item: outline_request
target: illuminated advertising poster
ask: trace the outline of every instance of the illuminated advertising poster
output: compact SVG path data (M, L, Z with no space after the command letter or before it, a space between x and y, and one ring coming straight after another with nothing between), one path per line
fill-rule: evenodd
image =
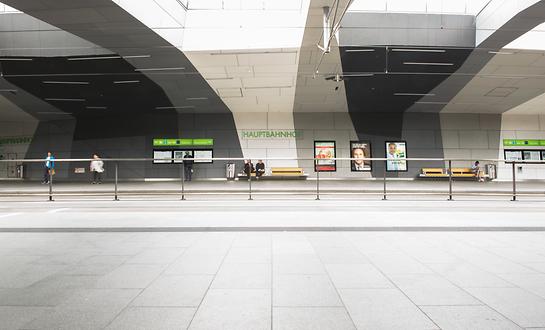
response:
M403 159L407 158L407 150L406 142L402 141L388 141L385 143L386 151L387 164L386 170L390 172L400 172L408 170L407 161Z
M336 160L332 159L336 157L336 150L335 141L314 141L314 158L320 159L315 162L315 171L325 172L330 171L336 171Z
M350 148L351 154L350 158L354 158L354 160L351 160L351 172L364 172L372 170L372 162L367 158L371 158L371 147L370 142L366 141L350 141Z

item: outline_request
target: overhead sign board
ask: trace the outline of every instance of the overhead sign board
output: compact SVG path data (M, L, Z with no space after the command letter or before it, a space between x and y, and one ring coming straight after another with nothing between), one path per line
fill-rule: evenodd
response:
M537 146L535 147L545 146L545 140L536 140L534 139L530 140L510 139L504 139L503 141L503 145L512 147L513 146L525 146L523 147L532 146Z
M203 139L171 139L157 138L153 140L153 147L167 147L190 146L213 146L214 142L214 139L207 139L209 138Z

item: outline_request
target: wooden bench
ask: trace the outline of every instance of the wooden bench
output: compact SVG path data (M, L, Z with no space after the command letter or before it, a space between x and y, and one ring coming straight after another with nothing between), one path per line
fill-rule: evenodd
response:
M448 174L444 169L440 168L422 168L421 173L419 176L422 177L433 177L437 178L448 177Z
M289 167L274 167L272 168L271 169L271 176L303 176L304 172L303 168Z
M252 180L283 180L302 179L306 179L308 176L308 174L305 174L303 168L287 167L274 167L270 169L272 174L268 175L263 174L261 177L257 178L255 172L251 173ZM239 179L247 179L246 173L240 173L237 175Z
M476 175L472 170L471 168L452 168L451 173L452 171L452 177L465 177L472 178L476 177Z
M419 177L424 178L449 178L448 169L437 168L422 168ZM471 168L452 168L451 170L453 178L476 178L476 175ZM482 177L487 178L490 177L486 174Z

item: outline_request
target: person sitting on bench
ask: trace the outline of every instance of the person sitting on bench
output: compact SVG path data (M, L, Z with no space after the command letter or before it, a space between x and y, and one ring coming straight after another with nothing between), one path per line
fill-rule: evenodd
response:
M484 182L484 174L481 168L480 167L480 162L478 161L476 161L472 167L472 171L475 175L479 182Z
M259 160L255 167L256 173L256 177L259 178L265 173L265 165L262 160Z
M248 179L252 178L251 177L251 173L254 173L255 171L254 167L250 159L249 159L245 161L244 168L244 172L247 176Z

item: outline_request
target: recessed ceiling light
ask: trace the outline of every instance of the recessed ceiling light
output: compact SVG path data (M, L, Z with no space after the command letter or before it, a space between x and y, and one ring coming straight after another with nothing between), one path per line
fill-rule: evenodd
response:
M105 106L87 106L84 108L89 109L107 109L107 107Z
M69 61L76 61L93 60L101 60L116 59L120 59L123 57L119 56L94 56L92 57L80 57L68 58Z
M189 97L191 98L186 98L186 100L206 100L209 98L207 97Z
M70 115L73 113L65 112L37 112L37 114L52 115Z
M126 80L122 81L115 81L112 83L117 84L127 84L138 83L141 81L137 80Z
M452 66L455 64L451 63L432 62L405 62L402 64L409 65L418 65L435 66Z
M0 61L31 61L34 59L30 58L12 58L6 57L8 58L0 58Z
M155 108L159 110L164 109L184 109L195 108L195 106L164 106L160 107L157 107Z
M185 67L166 67L162 68L149 68L135 69L135 71L145 72L146 71L163 71L180 70L185 70Z
M42 83L47 84L63 84L80 85L89 85L89 82L79 81L42 81Z
M373 52L376 50L374 49L349 49L345 50L345 52Z
M399 96L435 96L435 94L429 93L394 93L394 95Z
M424 52L439 53L443 53L447 52L445 50L435 49L420 49L402 48L395 48L390 50L397 52Z
M498 55L512 55L515 53L511 52L495 51L490 51L487 53Z
M77 98L46 98L43 100L50 101L58 101L75 102L82 102L86 101L85 99Z
M418 101L414 103L417 104L422 104L439 105L444 105L449 103L447 102L428 102L422 101Z
M0 89L0 92L6 92L13 93L17 93L17 90L15 89Z

